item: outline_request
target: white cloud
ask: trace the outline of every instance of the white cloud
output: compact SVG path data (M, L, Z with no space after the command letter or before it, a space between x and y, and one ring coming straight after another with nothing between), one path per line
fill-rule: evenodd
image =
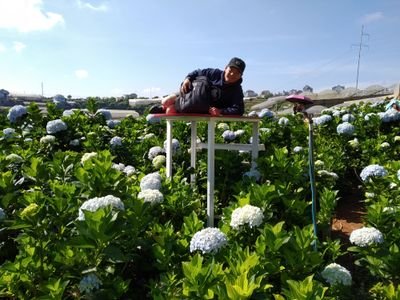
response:
M28 32L40 30L48 30L59 24L64 24L63 16L59 14L51 12L46 12L42 10L43 0L0 0L0 7L1 16L0 21L0 28L15 29L21 32Z
M378 21L384 18L384 16L382 12L375 12L373 13L364 15L361 19L362 23L365 24L371 23L377 21Z
M26 46L25 44L21 42L15 41L14 43L13 41L13 46L14 50L18 53L22 52L23 49L27 47Z
M6 50L6 47L2 44L0 42L0 53L3 52L7 51Z
M89 75L87 70L81 69L79 69L75 71L75 76L79 79L84 79L88 77L88 75Z
M86 8L95 11L100 11L104 12L108 10L108 6L107 5L103 3L100 5L96 6L88 2L80 1L82 0L77 0L78 7L82 8Z

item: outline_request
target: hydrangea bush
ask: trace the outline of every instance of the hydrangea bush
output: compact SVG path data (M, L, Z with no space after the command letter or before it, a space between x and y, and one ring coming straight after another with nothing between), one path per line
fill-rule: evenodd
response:
M249 152L216 150L215 155L215 214L214 227L205 228L207 217L207 151L197 151L196 169L190 168L190 124L179 122L174 123L173 160L173 177L167 178L165 172L165 123L150 116L136 118L128 117L114 122L110 111L98 108L94 99L88 99L88 111L77 109L64 112L52 102L47 105L47 114L42 114L37 105L11 109L0 114L0 208L0 296L4 298L64 298L123 299L138 295L144 299L195 299L199 298L238 299L252 298L269 299L293 299L306 290L310 298L352 299L373 297L399 288L398 224L400 209L399 175L400 163L396 158L400 148L398 138L399 120L396 112L384 112L384 103L326 110L321 116L314 118L314 144L316 191L319 204L317 216L318 240L314 235L311 217L308 153L308 126L301 115L288 115L278 119L270 109L252 113L261 117L259 135L260 143L267 147L259 153L256 170ZM364 227L351 233L349 251L354 255L355 263L336 264L345 253L348 240L332 240L330 234L325 232L333 218L338 199L344 195L349 186L358 188L360 200L365 204ZM224 141L223 132L229 129L232 142L248 143L252 132L251 124L239 122L218 123L216 139L220 142ZM200 122L197 129L198 140L206 141L208 125ZM149 150L157 145L160 151Z

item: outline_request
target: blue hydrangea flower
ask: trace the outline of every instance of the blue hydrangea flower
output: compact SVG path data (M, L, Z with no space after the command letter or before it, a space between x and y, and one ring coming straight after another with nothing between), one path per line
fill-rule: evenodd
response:
M119 120L107 120L106 122L107 126L111 129L113 129L121 123L121 121Z
M180 149L180 144L178 140L174 138L172 140L172 154L174 155L178 153ZM163 144L164 148L165 150L167 146L167 140L165 140Z
M7 115L7 117L11 123L15 123L17 120L19 118L27 114L27 108L21 105L14 105L9 111Z
M15 134L15 129L11 128L5 128L4 130L3 128L3 133L6 139L7 138L8 138Z
M363 181L367 181L369 178L374 177L383 177L387 175L388 173L385 168L379 165L375 164L365 167L362 171L361 170L360 176Z
M318 117L313 118L313 121L315 125L319 126L327 123L331 121L332 120L332 116L325 114L323 115L322 115Z
M354 131L355 131L355 127L351 124L347 122L346 122L339 124L337 127L337 133L340 135L353 135Z
M161 155L165 155L165 149L159 146L154 146L150 148L148 154L148 158L149 160L153 160L156 156Z
M6 217L6 215L3 209L4 208L0 208L0 222L4 220Z
M161 123L161 119L158 117L157 117L153 114L148 114L146 117L146 121L150 124Z
M99 109L96 111L96 115L100 115L100 114L107 120L108 120L112 119L112 115L110 111L105 109Z
M355 120L355 118L352 114L348 113L346 115L345 113L342 117L342 121L345 122L351 122Z
M56 120L49 121L46 126L46 130L48 134L54 134L67 129L67 124L60 119L56 119Z
M111 146L114 147L121 146L122 144L122 138L118 136L114 136L116 137L113 137L110 141Z
M236 137L234 132L230 130L226 130L222 133L222 137L223 137L225 141L233 141L235 138Z
M400 114L397 110L393 109L391 109L385 112L382 112L378 113L379 117L381 118L382 122L386 123L398 121L400 120Z
M270 118L274 117L274 113L268 109L266 108L263 109L258 113L258 117L263 118Z
M141 191L148 190L146 189L156 190L160 190L162 186L162 179L159 173L158 172L154 172L146 175L141 179L140 184Z
M91 293L91 292L96 290L99 289L102 284L101 280L93 273L91 273L89 274L84 276L81 280L79 284L79 289L81 293Z

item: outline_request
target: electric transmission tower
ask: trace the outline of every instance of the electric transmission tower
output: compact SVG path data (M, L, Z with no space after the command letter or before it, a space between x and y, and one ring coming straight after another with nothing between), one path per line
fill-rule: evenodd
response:
M368 36L369 38L369 34L365 33L364 32L364 25L362 25L360 40L360 43L358 44L353 44L353 46L355 46L359 47L358 58L357 68L356 85L356 89L358 89L359 73L360 65L361 53L362 47L368 47L368 45L363 44L363 38L364 36Z

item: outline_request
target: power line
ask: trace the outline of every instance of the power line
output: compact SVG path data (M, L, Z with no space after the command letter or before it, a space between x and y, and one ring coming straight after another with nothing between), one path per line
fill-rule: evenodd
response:
M369 34L365 33L364 32L364 25L362 25L360 40L360 42L359 44L355 44L352 46L357 46L359 47L358 58L357 68L356 85L356 89L358 89L359 73L360 64L361 54L362 47L370 47L367 45L363 44L363 38L364 36L368 36L369 38Z

